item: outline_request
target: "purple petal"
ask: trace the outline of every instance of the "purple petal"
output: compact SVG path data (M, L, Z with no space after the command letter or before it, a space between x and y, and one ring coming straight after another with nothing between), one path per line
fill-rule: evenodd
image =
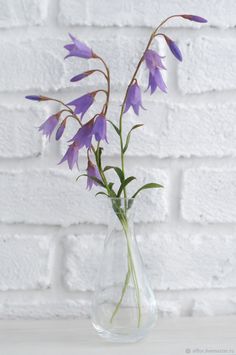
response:
M98 170L97 166L96 166L89 160L88 159L87 175L88 175L87 182L87 189L91 190L91 189L93 185L97 186L99 184L96 181L91 178L91 177L95 177L100 180L101 178L100 174Z
M60 164L67 160L69 168L71 171L76 163L78 166L78 156L79 148L77 144L76 143L72 143L68 148L64 156L58 164Z
M89 71L88 71L75 76L69 81L74 82L75 82L79 81L88 76L92 74L93 72L93 70Z
M58 123L59 116L57 115L52 115L38 128L40 132L41 130L42 132L42 134L50 138L52 133L53 132L55 128Z
M92 104L93 104L94 100L94 95L91 93L90 93L83 95L83 96L72 101L67 104L75 107L74 113L76 114L80 114L81 112L81 119L82 119L84 115Z
M106 140L107 144L108 143L107 138L107 128L106 119L104 115L98 115L94 124L93 129L93 133L95 136L95 138L97 141Z
M147 50L144 55L144 57L147 67L149 70L149 71L153 72L157 67L161 69L166 69L162 62L162 57L156 51L152 50Z
M75 135L70 141L76 142L78 144L79 148L86 146L87 149L91 148L93 132L94 119L91 120L86 123L86 124L81 127Z
M127 96L125 104L125 108L124 113L128 111L131 106L133 107L134 112L138 115L140 105L142 108L141 91L139 86L136 81L134 84L133 84L129 87Z
M27 99L37 101L41 101L41 97L37 95L29 95L24 97Z
M167 92L167 88L166 85L163 80L160 70L157 67L156 70L154 74L153 75L150 71L149 78L149 82L148 89L150 86L151 90L151 94L153 94L156 90L156 89L158 86L160 90L166 93Z
M69 51L69 54L64 58L67 58L73 56L88 59L93 57L93 53L91 49L84 43L75 38L73 35L69 34L69 35L73 42L74 43L66 45L63 47Z
M164 37L168 46L175 57L180 61L182 61L182 55L180 50L174 41L165 35L164 36Z
M207 23L208 21L204 18L199 16L193 15L181 15L182 18L187 19L191 21L202 23Z
M56 134L56 140L59 140L63 134L65 129L66 124L66 120L68 119L64 119L58 128Z

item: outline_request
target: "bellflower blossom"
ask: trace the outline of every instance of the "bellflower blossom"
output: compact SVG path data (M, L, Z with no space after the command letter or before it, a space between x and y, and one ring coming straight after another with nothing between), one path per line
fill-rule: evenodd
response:
M65 59L69 57L74 57L72 56L88 59L95 57L97 57L96 56L90 48L84 43L75 38L73 35L69 34L70 37L73 43L71 44L66 45L63 47L69 51L69 53L65 58Z
M106 119L104 115L101 114L97 116L93 127L93 133L95 137L95 138L98 142L102 140L105 140L108 144L107 137L107 124Z
M149 71L149 81L147 90L150 86L151 90L151 94L155 92L158 86L161 91L166 92L167 88L165 84L161 74L160 69L166 69L161 60L164 57L162 57L156 52L152 50L147 50L144 55L144 59L146 64Z
M132 105L132 107L136 115L139 115L139 107L142 107L144 110L144 108L142 105L141 94L141 90L137 82L136 82L129 87L126 100L125 105L124 113L126 113Z
M72 170L75 164L76 164L78 168L78 159L79 147L77 143L75 142L68 147L68 148L65 154L59 163L60 164L66 161L68 162L69 169Z
M59 118L60 114L55 114L51 116L38 128L40 132L41 130L42 132L42 134L50 138L52 133L57 125L58 123Z
M91 119L91 120L81 127L75 135L70 141L76 142L79 148L80 149L85 146L87 149L91 148L93 133L94 123L94 119Z
M147 50L144 55L144 59L146 63L147 67L148 68L150 72L154 72L156 68L162 69L166 69L162 62L162 59L165 57L160 56L156 51L152 50Z
M87 175L88 175L87 180L87 189L91 190L91 189L93 185L97 186L99 184L91 177L94 177L100 180L101 178L100 174L96 165L94 165L88 158Z
M92 104L93 104L94 100L95 93L88 93L68 103L67 105L71 106L75 106L74 114L81 114L81 119L82 119L84 115Z

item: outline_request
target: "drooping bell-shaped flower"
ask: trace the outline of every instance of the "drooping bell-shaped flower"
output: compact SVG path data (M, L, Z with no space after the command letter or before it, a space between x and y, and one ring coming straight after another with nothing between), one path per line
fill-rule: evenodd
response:
M145 52L144 57L147 67L150 72L154 72L156 68L162 69L166 69L162 62L162 59L165 58L161 56L155 51L150 49Z
M99 183L92 178L94 177L98 179L101 180L101 177L99 172L97 166L93 164L90 160L91 159L88 159L87 174L88 175L87 180L87 189L91 190L91 189L93 185L97 186L98 184Z
M52 133L57 125L59 120L60 112L49 117L38 129L40 131L42 131L42 134L50 138Z
M191 21L202 23L207 23L208 21L204 18L199 16L193 15L188 15L184 14L186 15L180 15L182 18L187 19Z
M93 127L93 133L95 137L95 138L99 143L99 141L104 140L108 143L107 138L107 124L106 117L103 115L101 114L97 116Z
M88 59L94 57L96 57L95 56L92 50L84 43L75 38L73 35L69 34L70 37L72 41L72 44L65 45L64 48L68 50L69 52L69 53L65 58L71 57L73 56Z
M80 149L85 146L87 149L91 148L93 134L94 120L95 119L92 119L89 121L81 127L75 135L70 141L76 142L79 148Z
M166 93L167 91L167 89L166 84L165 84L160 71L157 67L154 72L154 73L149 72L149 81L147 90L150 86L151 91L151 95L152 94L156 91L157 87L162 91Z
M77 82L85 78L86 77L87 77L93 73L94 73L95 70L90 70L88 71L87 71L83 73L77 75L70 79L72 80L69 81L73 82Z
M174 56L180 61L182 61L182 55L180 50L175 42L167 36L165 34L164 37L169 48Z
M69 169L72 170L75 164L76 164L78 168L78 159L79 147L77 143L75 142L73 142L68 148L65 154L61 160L58 164L60 164L66 161L68 162Z
M137 82L137 81L129 87L127 97L126 99L124 113L128 111L131 106L132 106L134 111L136 115L139 115L139 108L141 107L144 109L143 105L142 107L141 90Z
M93 104L94 100L95 93L94 92L92 93L88 93L68 103L69 106L75 106L74 113L77 114L81 114L81 119L82 119L84 115L92 104Z
M61 123L57 130L56 135L56 140L59 140L62 136L64 132L66 124L67 118L65 118Z

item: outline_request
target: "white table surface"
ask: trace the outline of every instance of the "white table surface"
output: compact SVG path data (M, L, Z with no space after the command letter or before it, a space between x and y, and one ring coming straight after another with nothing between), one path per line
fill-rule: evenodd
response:
M117 344L107 343L98 337L91 325L89 320L59 320L29 321L0 321L0 355L88 355L98 354L107 355L111 355L115 354L124 355L155 355L215 354L232 354L236 355L236 317L231 317L189 318L169 319L159 320L156 327L146 339L134 344Z

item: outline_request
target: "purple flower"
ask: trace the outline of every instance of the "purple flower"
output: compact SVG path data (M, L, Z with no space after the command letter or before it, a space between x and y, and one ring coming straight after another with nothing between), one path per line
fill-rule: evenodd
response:
M70 145L69 146L64 156L58 164L60 164L67 160L69 168L71 171L76 163L78 168L78 156L79 148L78 144L74 142Z
M191 21L202 23L204 23L209 22L204 18L199 16L193 15L181 15L182 18L187 19Z
M70 141L72 141L76 143L80 150L84 145L88 150L91 146L91 144L93 135L94 119L91 119L91 120L81 127L75 135Z
M56 140L59 140L63 134L65 129L67 118L65 118L61 123L57 130L56 135Z
M78 75L74 76L70 81L72 82L76 82L81 80L86 77L90 75L95 71L93 70L89 70L91 71L87 71Z
M81 112L81 119L82 119L84 115L92 104L93 104L94 100L95 93L88 93L68 103L68 105L75 106L74 114L80 114Z
M166 69L162 62L162 59L165 57L161 57L158 53L153 50L147 50L144 55L144 57L147 67L148 68L150 72L154 72L156 68L165 69Z
M69 34L70 37L73 43L71 44L66 45L63 47L69 51L69 54L64 58L72 57L72 56L89 59L89 58L96 57L94 53L92 51L85 43L81 42L74 37L73 35Z
M167 88L163 80L160 70L157 68L156 68L154 73L149 72L149 82L147 90L150 86L151 90L151 94L153 94L158 86L160 90L164 92L167 92Z
M168 46L175 57L180 61L182 61L182 55L180 50L174 41L167 36L165 34L164 37Z
M104 140L108 143L107 138L107 124L106 119L104 115L100 114L101 115L98 115L95 121L93 128L93 133L95 136L95 138L97 141Z
M42 134L50 138L52 133L53 132L55 128L58 123L59 118L60 114L58 113L51 116L38 128L40 132L41 130L42 132Z
M139 113L139 107L145 108L142 106L141 95L141 91L139 86L136 81L135 83L130 86L128 90L127 98L126 99L124 113L128 111L131 106L132 106L135 113L137 116Z
M99 184L94 180L91 178L94 177L100 180L101 178L100 174L98 170L97 166L94 165L89 158L88 162L87 171L88 178L87 179L87 189L91 190L91 189L93 185L97 186Z
M50 98L44 96L38 95L27 95L29 96L25 96L25 98L30 100L37 101L43 101L50 100Z

